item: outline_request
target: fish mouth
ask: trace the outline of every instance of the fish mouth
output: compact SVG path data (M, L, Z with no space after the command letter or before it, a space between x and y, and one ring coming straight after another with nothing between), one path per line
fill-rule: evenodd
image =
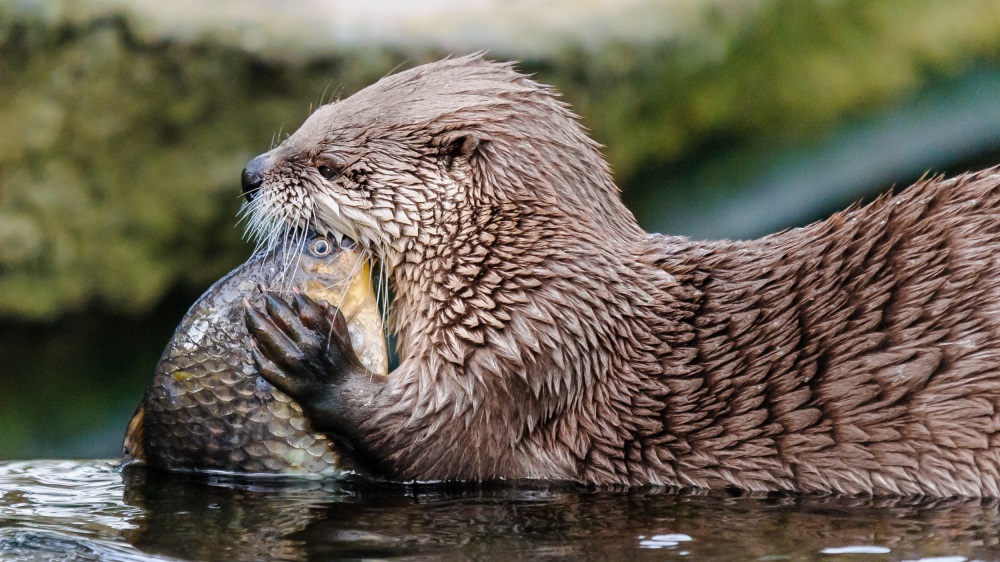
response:
M353 236L336 229L326 229L324 236L335 241L339 251L348 255L359 264L348 281L348 299L341 297L339 302L327 301L341 309L348 319L356 315L367 316L368 320L361 320L358 324L363 324L368 335L364 340L370 341L376 331L379 331L381 348L380 354L385 356L383 371L375 370L377 374L388 376L397 362L397 351L390 324L390 307L393 295L390 289L389 274L386 262L371 243L360 242ZM372 346L362 350L355 344L355 349L363 363L369 363L365 359L365 354L372 357ZM372 316L377 319L377 329L372 323Z

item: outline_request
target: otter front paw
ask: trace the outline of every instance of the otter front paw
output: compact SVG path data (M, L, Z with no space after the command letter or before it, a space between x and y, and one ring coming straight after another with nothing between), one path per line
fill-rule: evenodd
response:
M301 406L316 430L323 432L350 432L353 393L346 392L351 380L368 380L367 372L352 349L346 320L339 310L326 304L320 305L306 295L296 293L290 305L273 292L267 291L263 311L244 301L245 317L252 344L251 353L261 377L293 399Z

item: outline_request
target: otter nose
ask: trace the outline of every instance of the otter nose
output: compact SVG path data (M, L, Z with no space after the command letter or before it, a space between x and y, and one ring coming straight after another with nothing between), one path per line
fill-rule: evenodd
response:
M241 176L242 192L247 202L252 202L258 194L259 189L263 183L263 175L266 170L266 155L261 155L252 159L243 170Z

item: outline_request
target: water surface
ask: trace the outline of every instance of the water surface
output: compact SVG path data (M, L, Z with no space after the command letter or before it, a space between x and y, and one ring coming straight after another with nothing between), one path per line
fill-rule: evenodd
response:
M854 560L926 560L947 561L1000 559L1000 503L993 499L877 499L695 492L648 489L600 490L541 483L481 486L381 485L354 481L273 479L161 474L140 469L120 472L113 461L28 461L0 463L0 560L239 560L434 559L527 559Z

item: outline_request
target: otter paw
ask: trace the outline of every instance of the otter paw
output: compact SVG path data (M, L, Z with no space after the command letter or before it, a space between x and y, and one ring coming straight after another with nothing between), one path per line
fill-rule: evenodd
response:
M263 311L244 301L246 325L251 336L251 353L261 377L292 398L308 411L327 410L330 406L331 398L337 395L336 386L349 374L364 373L365 369L356 356L350 342L346 320L339 310L326 304L320 305L306 295L296 293L290 305L274 292L267 291Z

